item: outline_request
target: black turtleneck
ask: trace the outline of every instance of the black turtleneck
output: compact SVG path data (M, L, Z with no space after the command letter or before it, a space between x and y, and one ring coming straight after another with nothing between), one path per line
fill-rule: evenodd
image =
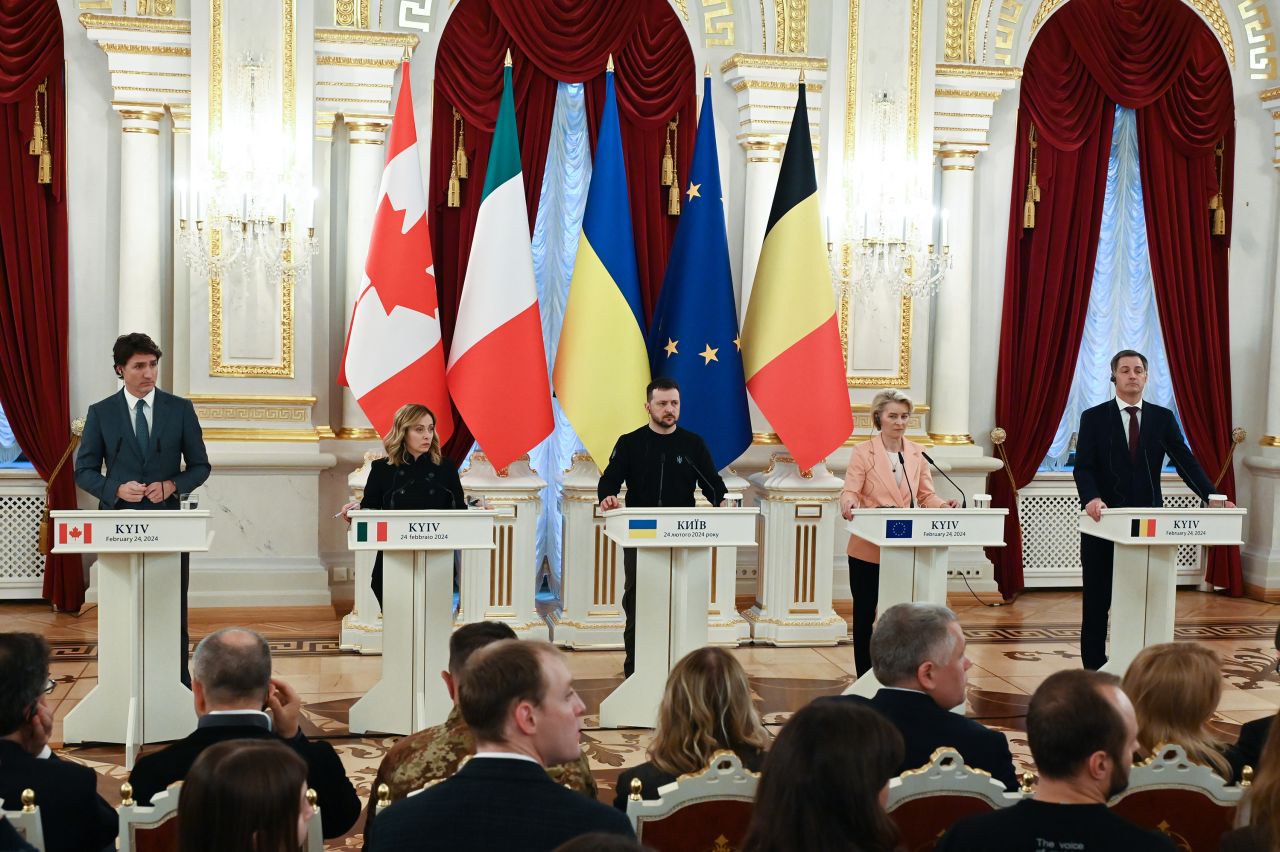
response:
M442 459L440 464L433 463L425 452L415 459L408 459L398 465L391 465L386 458L375 460L372 464L360 505L362 509L441 510L467 508L457 469L448 459Z
M619 438L598 484L598 499L617 495L625 482L627 489L625 502L628 508L647 507L694 507L694 488L700 488L711 505L716 506L724 499L726 488L716 469L703 439L695 433L678 427L671 433L661 434L646 425Z

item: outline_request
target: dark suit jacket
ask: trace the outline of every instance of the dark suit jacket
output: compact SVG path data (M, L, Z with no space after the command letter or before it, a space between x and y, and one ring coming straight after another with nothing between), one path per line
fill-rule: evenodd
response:
M855 696L839 696L822 700L852 701L865 702L895 725L902 735L905 747L904 759L897 773L921 767L930 761L934 752L940 747L951 747L960 753L967 767L984 770L1011 791L1018 790L1018 782L1007 740L1004 735L973 720L939 707L930 696L922 692L882 688L870 700Z
M1171 410L1147 401L1142 402L1137 464L1129 457L1126 415L1122 416L1114 398L1082 412L1077 438L1074 476L1082 508L1098 496L1110 507L1158 507L1163 506L1159 471L1167 454L1186 485L1204 501L1215 490L1186 443Z
M113 847L118 831L118 818L115 811L97 792L97 774L90 768L51 756L44 759L37 758L12 741L0 740L0 795L6 810L20 810L22 789L31 788L36 794L35 802L40 811L46 851L51 852L80 852Z
M424 842L437 849L498 850L505 852L549 852L574 837L594 831L634 837L628 818L616 810L554 783L540 765L515 758L474 758L451 778L394 804L377 817L378 829L372 845L373 852L395 852L406 849L424 848Z
M140 757L135 764L129 779L133 787L135 800L142 805L150 804L152 797L174 783L183 780L200 753L211 745L233 739L258 739L278 736L267 728L265 718L256 714L202 716L197 731L163 749ZM321 814L322 832L325 838L340 837L355 824L360 812L360 802L333 747L325 742L308 740L300 731L298 737L283 741L296 751L308 765L307 785L316 791Z
M642 782L641 798L646 799L659 799L658 789L677 780L677 776L672 775L657 768L650 762L646 762L620 773L615 790L614 807L625 813L630 795L632 780L638 779ZM752 750L739 754L745 768L754 772L760 772L766 752L759 750Z
M90 406L75 463L75 481L80 488L98 498L100 509L178 509L180 494L189 493L207 480L211 470L198 420L192 402L156 388L149 439L149 452L144 456L138 445L123 389L103 400ZM124 482L137 481L146 484L173 479L177 490L163 505L144 500L137 503L118 501L116 490Z
M1234 780L1238 783L1244 766L1251 766L1257 775L1262 751L1272 727L1274 715L1245 723L1241 728L1238 741L1227 749L1226 754L1231 765Z

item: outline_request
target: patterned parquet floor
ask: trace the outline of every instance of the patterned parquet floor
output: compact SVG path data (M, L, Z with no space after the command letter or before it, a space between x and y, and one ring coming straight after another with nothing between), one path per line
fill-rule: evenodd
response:
M248 626L266 635L272 646L275 674L291 683L302 694L307 735L329 739L338 750L361 796L366 798L379 761L396 737L352 737L347 730L347 708L377 680L381 659L338 651L339 616L350 608L350 602L335 607L192 610L192 640L228 624ZM1017 763L1032 769L1023 730L1028 695L1051 672L1079 666L1079 594L1071 591L1027 592L1011 605L987 608L968 596L953 596L952 603L964 624L971 661L966 713L1007 734ZM1243 722L1276 713L1280 705L1280 676L1276 676L1274 638L1280 615L1280 606L1196 591L1178 592L1176 638L1180 641L1201 641L1222 656L1223 696L1213 723L1225 741L1234 740ZM797 709L818 696L840 693L853 679L852 649L847 643L827 648L741 647L735 652L747 671L766 725L775 730ZM97 618L91 606L78 617L50 612L43 603L0 603L0 630L25 630L45 634L53 648L55 745L61 746L61 720L97 683ZM580 651L567 654L577 687L588 707L582 740L605 801L612 801L615 778L622 769L643 762L650 731L600 729L597 715L600 702L621 680L621 651ZM120 783L127 778L119 746L74 746L59 749L62 755L95 768L103 795L118 804ZM360 824L346 837L326 845L332 849L361 847Z

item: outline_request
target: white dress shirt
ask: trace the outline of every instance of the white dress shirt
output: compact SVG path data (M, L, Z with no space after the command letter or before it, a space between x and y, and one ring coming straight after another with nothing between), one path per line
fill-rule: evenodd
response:
M145 401L144 416L147 422L149 435L153 433L153 423L154 403L156 394L154 386L145 397L139 398L134 396L125 389L124 395L129 412L130 425L134 427L136 436L136 408L139 401Z
M1122 425L1126 435L1128 434L1129 414L1126 410L1130 404L1125 402L1117 396L1115 400L1117 404L1122 421ZM1133 405L1138 409L1136 416L1140 430L1142 419L1142 408L1143 402L1141 398Z

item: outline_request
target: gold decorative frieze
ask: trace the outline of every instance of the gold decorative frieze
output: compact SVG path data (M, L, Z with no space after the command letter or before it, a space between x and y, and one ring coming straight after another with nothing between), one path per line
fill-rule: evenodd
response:
M1267 8L1261 0L1241 0L1238 9L1245 30L1248 46L1250 80L1275 80L1277 66L1275 54L1275 40ZM1228 49L1225 41L1223 49ZM1233 45L1228 53L1233 53ZM1227 33L1229 39L1230 33L1228 28Z
M318 66L334 66L364 68L393 69L399 67L401 61L394 59L336 56L331 55L318 55L315 61Z
M971 63L977 61L977 51L976 47L979 15L981 0L970 0L968 14L966 40L966 60Z
M1006 68L987 66L963 65L941 63L936 66L936 77L962 77L1013 80L1021 79L1022 73L1020 68Z
M79 0L78 8L82 10L113 10L114 0Z
M1026 0L1003 0L997 20L994 59L1005 66L1012 66L1014 54L1016 50L1016 41L1020 22L1027 4Z
M733 0L702 0L704 35L704 47L723 46L734 46L735 41Z
M176 33L191 34L191 24L189 20L144 16L107 15L85 12L79 16L80 23L86 30L96 29L159 33Z
M320 28L315 31L314 38L316 44L337 44L379 46L413 50L417 48L420 41L417 35L409 33L372 32L330 28Z
M309 423L309 411L305 408L297 408L262 406L239 406L195 405L195 411L201 421L255 421L289 423Z
M745 90L757 90L798 91L798 81L746 80L738 80L733 83L732 88L734 92L741 92ZM812 93L819 93L823 91L823 85L820 81L811 83L806 80L806 91Z
M1043 0L1032 20L1031 27L1032 34L1034 35L1048 18L1066 1L1064 0Z
M763 54L735 53L722 63L720 69L723 74L735 68L810 70L826 70L828 66L827 59L819 57L799 56L779 56Z
M671 0L680 13L684 21L688 22L690 19L688 9L687 0Z
M946 0L944 40L944 59L949 62L963 60L964 6L964 0Z
M774 0L775 14L775 52L781 54L793 54L802 55L807 53L807 24L808 0Z
M99 47L106 53L179 57L191 57L191 48L187 46L110 43L100 43Z
M1001 91L977 90L966 90L942 88L935 88L935 98L953 98L980 99L994 101L998 100L1001 94Z
M1233 38L1228 20L1221 4L1218 0L1186 0L1207 21L1217 36L1231 64L1235 65L1236 55ZM1246 6L1260 4L1260 0L1244 0L1240 4L1240 12L1243 19ZM1249 43L1254 43L1252 37Z
M276 406L298 406L308 408L314 406L317 400L316 396L259 395L189 394L186 398L194 404L219 405L253 405Z
M206 441L221 442L235 441L256 442L280 442L313 443L318 442L319 438L314 428L211 427L202 429L203 436Z

